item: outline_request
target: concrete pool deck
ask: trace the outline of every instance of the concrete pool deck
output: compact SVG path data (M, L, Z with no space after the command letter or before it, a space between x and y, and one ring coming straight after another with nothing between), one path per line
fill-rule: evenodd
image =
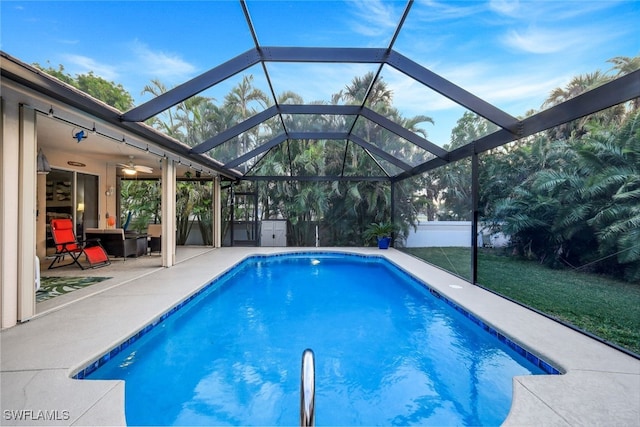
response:
M140 260L148 263L136 273L115 271L114 279L38 304L38 316L28 322L0 332L0 370L2 425L125 425L123 381L72 380L71 376L204 286L217 276L250 255L321 250L383 256L422 280L443 296L473 313L483 321L562 371L563 375L514 377L514 399L510 413L504 425L599 425L640 426L640 361L536 313L504 299L394 249L383 251L372 248L222 248L196 252L168 270L160 267L156 261ZM88 275L105 275L99 269L90 271ZM317 408L318 420L323 408Z

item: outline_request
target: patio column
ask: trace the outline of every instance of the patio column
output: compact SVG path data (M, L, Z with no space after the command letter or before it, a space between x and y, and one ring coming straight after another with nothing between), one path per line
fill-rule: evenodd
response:
M162 161L162 198L161 202L162 228L161 251L162 255L162 263L163 267L172 267L175 263L176 219L176 173L175 162L165 157Z
M17 321L18 261L17 247L18 235L17 225L18 221L18 201L19 193L17 184L19 171L19 152L18 148L19 132L19 111L17 103L7 102L4 98L0 98L0 123L1 127L0 136L0 175L0 259L1 327L6 328L16 325Z
M212 239L213 247L217 248L222 246L221 243L221 235L222 231L221 224L221 181L220 176L214 176L213 181L213 196L212 205L213 213L212 211L213 228L212 226L213 234L213 241Z
M35 315L35 281L36 225L36 218L37 168L36 164L37 150L36 123L36 110L29 106L20 105L19 172L19 198L18 249L18 321L26 321Z
M6 105L2 101L2 148L0 152L2 171L0 192L2 201L0 210L2 221L0 228L0 261L2 301L2 328L10 327L19 322L29 320L35 313L35 269L36 237L35 233L36 223L36 111L31 107L11 102Z

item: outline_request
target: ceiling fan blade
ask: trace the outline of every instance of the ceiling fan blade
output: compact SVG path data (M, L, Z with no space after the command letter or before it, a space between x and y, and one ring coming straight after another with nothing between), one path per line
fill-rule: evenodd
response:
M146 173L153 173L153 169L150 167L145 166L141 165L135 165L134 168L137 172Z

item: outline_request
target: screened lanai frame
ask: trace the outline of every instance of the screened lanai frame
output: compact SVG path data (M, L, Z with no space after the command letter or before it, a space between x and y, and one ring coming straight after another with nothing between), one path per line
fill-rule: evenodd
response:
M388 46L382 48L298 47L264 46L260 44L246 1L240 0L246 23L255 46L232 59L124 113L121 117L122 122L142 122L250 68L262 68L271 96L272 105L241 122L194 146L190 151L195 155L209 154L217 147L233 144L239 136L270 121L278 123L281 131L234 158L225 158L222 162L227 175L250 181L267 180L357 181L365 178L396 182L531 135L638 97L639 71L633 72L577 97L521 120L516 118L392 49L414 2L408 0ZM390 67L470 111L498 126L499 130L451 151L445 149L371 109L367 106L371 92L384 67ZM279 104L268 69L270 63L371 64L377 69L375 75L359 105L323 104ZM274 147L289 141L298 139L315 140L342 140L360 147L377 163L376 158L385 160L395 168L380 168L380 176L351 176L344 174L327 176L259 175L252 174L261 157ZM414 149L425 153L424 161L418 164L410 164L400 156L384 149L384 141L368 141L356 133L356 122L366 120ZM350 129L300 130L291 125L292 120L300 116L316 117L323 116L349 118ZM235 168L251 161L252 165L241 170Z
M391 218L394 219L394 185L401 181L463 159L471 158L471 180L473 215L471 236L476 236L478 229L478 154L636 98L640 96L640 71L633 72L580 95L523 119L515 117L394 50L394 45L412 8L413 0L407 1L394 32L387 46L381 48L359 47L299 47L265 46L260 43L246 1L240 0L246 23L255 47L123 114L121 118L124 122L142 122L161 113L175 105L249 69L262 68L271 98L272 105L193 147L191 152L198 155L214 154L217 147L237 145L240 136L269 122L278 122L278 130L267 139L262 140L232 158L221 159L228 176L237 176L239 180L256 181L385 181L391 184ZM399 73L496 125L498 130L450 151L375 111L369 103L375 83L390 69ZM279 104L269 68L270 64L368 64L376 70L364 96L353 105L335 102L329 103L293 104L287 101ZM293 165L289 166L289 173L284 175L261 175L260 161L273 149L287 150L288 144L298 140L321 141L344 144L345 160L350 147L363 150L380 169L379 175L346 173L344 165L339 173L322 176L307 174L292 175ZM421 155L420 162L411 161L389 148L386 140L367 140L365 135L358 132L358 124L364 124L378 128L391 140ZM472 284L477 280L477 246L470 242L473 249L472 264ZM340 122L342 126L322 125L321 120ZM295 123L310 122L309 128L301 129Z
M254 47L149 101L121 114L96 109L95 104L78 96L69 99L67 93L58 97L54 90L50 94L98 116L111 123L115 123L161 144L169 143L141 123L147 119L158 115L181 102L210 89L247 70L263 70L265 74L261 81L266 81L274 104L192 148L178 147L182 157L221 172L225 179L255 181L347 181L376 180L390 182L392 191L395 183L466 158L472 158L483 152L625 102L640 97L640 70L630 73L574 98L523 119L516 118L397 51L395 45L414 3L409 0L399 16L397 25L387 45L381 48L359 47L303 47L265 46L260 43L246 1L240 0L242 13ZM369 97L375 81L389 69L401 74L428 89L495 124L499 130L450 151L424 137L413 132L370 108ZM364 64L375 70L375 76L360 104L304 104L278 103L271 79L269 64ZM380 174L362 176L344 171L339 174L322 176L260 175L260 159L271 150L298 139L332 141L345 145L345 153L350 146L369 154L373 163L380 165ZM233 144L235 138L270 121L279 123L283 130L250 150L231 158L220 160L207 155L215 147ZM427 155L420 164L410 164L396 153L385 151L383 141L368 141L354 129L358 121L365 121L383 129L406 144ZM305 130L291 127L291 121L303 116L345 118L345 122L352 125L345 128L321 128ZM477 198L477 166L472 176L473 195ZM37 87L50 87L45 81ZM477 165L477 158L470 163Z

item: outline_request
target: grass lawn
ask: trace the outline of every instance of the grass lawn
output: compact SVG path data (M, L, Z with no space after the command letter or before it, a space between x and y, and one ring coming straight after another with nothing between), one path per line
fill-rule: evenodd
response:
M487 288L539 310L636 353L640 355L640 285L569 270L558 270L550 269L533 261L521 260L499 254L492 250L480 249L478 260L478 283ZM466 278L470 278L470 248L403 248L404 251Z

